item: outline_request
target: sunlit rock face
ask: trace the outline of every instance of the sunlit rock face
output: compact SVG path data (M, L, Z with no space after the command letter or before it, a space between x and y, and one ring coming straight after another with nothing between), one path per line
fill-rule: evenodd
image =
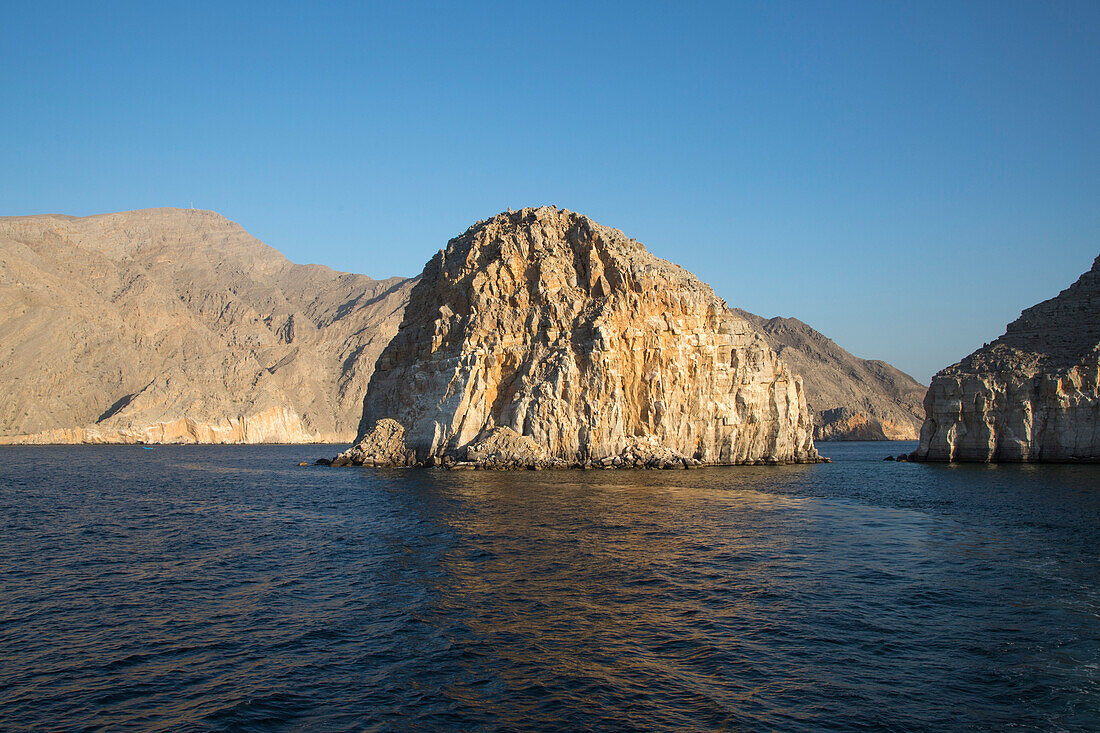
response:
M801 379L791 373L747 321L731 313L709 287L681 268L648 253L641 244L580 214L549 207L504 213L479 223L448 243L427 265L412 292L401 328L380 356L365 399L359 439L366 438L379 419L392 418L407 429L405 440L421 462L452 455L465 460L468 447L502 426L530 439L556 461L589 461L620 455L643 437L680 456L711 464L817 461Z
M921 431L921 444L914 458L931 461L1027 462L1100 461L1100 260L1098 256L1090 271L1058 296L1025 310L1000 338L934 376L925 400L926 419Z

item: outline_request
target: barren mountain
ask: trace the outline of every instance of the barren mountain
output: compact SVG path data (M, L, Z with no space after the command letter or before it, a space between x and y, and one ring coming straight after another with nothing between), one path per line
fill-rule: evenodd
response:
M396 277L380 281L315 265L297 265L215 212L163 208L77 218L57 215L0 218L0 398L0 442L160 441L233 442L349 441L355 434L365 391L377 356L396 331L413 281Z
M815 440L917 440L924 415L922 403L926 389L908 375L885 362L858 358L806 324L794 318L764 318L736 308L737 313L748 320L763 333L771 346L794 372L802 376L808 404L814 412Z

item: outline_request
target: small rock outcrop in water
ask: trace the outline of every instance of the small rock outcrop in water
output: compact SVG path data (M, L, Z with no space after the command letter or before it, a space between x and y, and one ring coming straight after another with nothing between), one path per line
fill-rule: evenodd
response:
M747 320L734 315L709 287L683 269L648 253L641 244L580 214L548 207L501 214L453 239L426 266L413 292L399 331L380 356L366 396L358 444L339 458L354 462L369 450L381 420L393 419L407 430L403 440L421 464L476 462L488 455L512 455L503 462L534 466L643 464L659 454L675 465L809 462L819 460L800 378L791 373Z
M393 419L384 419L378 421L368 433L360 438L352 449L338 456L329 464L335 466L357 465L384 466L410 466L416 463L415 454L406 447L405 440L405 429Z
M1024 462L1100 461L1100 256L1089 271L1058 296L1025 310L1001 337L934 376L925 399L926 419L921 432L921 443L913 459L931 461Z

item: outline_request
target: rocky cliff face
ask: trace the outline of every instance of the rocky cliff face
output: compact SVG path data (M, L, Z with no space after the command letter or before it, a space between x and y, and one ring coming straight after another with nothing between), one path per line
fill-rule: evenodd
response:
M793 318L764 318L738 309L734 311L752 323L789 367L803 378L808 405L814 414L814 440L917 440L924 417L922 402L927 389L911 377L885 362L858 358L803 322Z
M712 290L683 269L649 254L641 244L574 212L544 207L500 214L450 241L427 265L412 292L401 328L380 357L365 400L360 444L337 462L358 462L394 449L373 444L381 431L388 442L394 433L378 421L391 418L404 429L402 439L420 462L472 458L467 451L517 451L529 440L553 462L599 461L635 464L663 451L680 460L717 464L817 461L801 379L791 373L748 322L731 312Z
M377 357L397 329L413 281L396 278L380 281L319 266L294 264L214 212L156 209L88 217L44 216L0 218L0 386L0 442L277 442L348 441L356 434L364 392Z
M1100 256L1089 271L1059 295L1024 311L1000 338L937 374L933 379L924 402L926 418L921 431L921 445L914 455L917 460L1003 462L1100 460Z

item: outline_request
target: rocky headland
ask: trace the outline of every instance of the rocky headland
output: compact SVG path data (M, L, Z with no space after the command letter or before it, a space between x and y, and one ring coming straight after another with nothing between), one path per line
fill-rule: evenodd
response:
M1004 335L934 376L924 401L926 416L921 432L921 443L913 458L928 461L1018 462L1100 461L1100 256L1089 271L1060 295L1023 311L1019 319L1008 325Z
M819 461L802 382L776 355L762 335L689 272L649 253L641 244L582 215L550 206L504 213L477 224L452 241L429 262L413 288L401 327L379 358L368 389L357 444L334 460L333 465L429 465L517 467L679 467Z
M923 400L927 389L910 376L883 361L862 359L853 355L819 332L796 318L764 318L736 308L738 314L752 323L763 335L771 347L791 369L802 377L808 406L814 413L814 441L865 440L917 440L924 417Z
M294 264L219 214L199 210L155 209L84 217L54 216L0 217L0 443L193 442L207 443L348 442L355 436L367 383L378 356L398 328L412 280L397 278L381 281L320 266Z

